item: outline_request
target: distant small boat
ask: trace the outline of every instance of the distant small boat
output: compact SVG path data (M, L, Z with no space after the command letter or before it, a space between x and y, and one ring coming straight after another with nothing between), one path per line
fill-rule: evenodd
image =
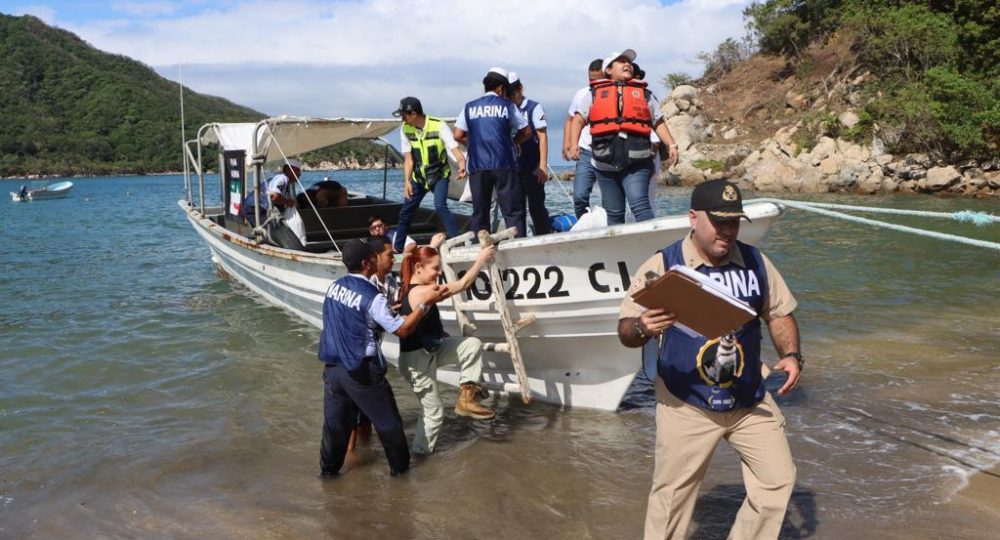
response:
M73 183L69 181L62 181L36 189L28 189L23 186L19 192L11 192L12 201L46 200L64 198L68 196L73 187Z

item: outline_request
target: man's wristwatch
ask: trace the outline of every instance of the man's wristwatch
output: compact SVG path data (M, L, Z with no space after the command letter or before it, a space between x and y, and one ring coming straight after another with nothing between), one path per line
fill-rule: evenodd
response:
M420 303L417 307L417 309L421 310L423 314L425 314L429 311L430 307L425 303Z
M649 338L642 327L641 320L636 317L633 329L637 337L644 339Z
M782 358L792 357L796 359L798 363L798 366L801 372L804 365L804 361L801 353L797 352L788 352L783 355Z

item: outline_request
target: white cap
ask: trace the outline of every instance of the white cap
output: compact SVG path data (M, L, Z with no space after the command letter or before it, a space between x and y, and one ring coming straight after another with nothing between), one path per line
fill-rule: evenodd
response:
M508 76L508 83L512 85L520 80L517 73L513 71L511 71Z
M609 56L605 57L602 63L602 71L606 71L613 62L619 58L623 57L627 58L630 62L634 62L636 56L636 52L631 49L625 49L624 51L620 52L613 53Z
M491 73L497 74L505 79L509 79L509 75L507 71L500 67L493 67L489 69L488 74Z
M295 158L288 158L285 164L290 167L296 168L301 170L302 166L302 162L299 159Z

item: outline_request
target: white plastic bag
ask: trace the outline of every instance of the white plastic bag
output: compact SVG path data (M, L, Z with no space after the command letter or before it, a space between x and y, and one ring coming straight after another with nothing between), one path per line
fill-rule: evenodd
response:
M585 214L580 217L575 225L569 230L574 231L606 227L608 223L606 210L599 206L591 206Z

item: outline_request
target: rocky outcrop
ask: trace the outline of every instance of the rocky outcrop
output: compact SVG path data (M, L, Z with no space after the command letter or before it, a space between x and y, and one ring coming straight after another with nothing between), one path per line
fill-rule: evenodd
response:
M959 165L937 162L926 154L891 155L886 152L884 141L877 136L870 144L860 144L841 138L808 136L802 121L779 128L771 137L757 143L740 140L745 134L739 124L730 118L715 118L706 112L699 96L702 90L690 85L677 86L664 101L662 110L668 126L679 147L679 163L661 173L661 181L669 185L691 186L711 178L726 177L739 181L743 186L760 191L801 193L824 192L890 193L894 192L939 193L979 196L1000 196L1000 157L984 164L971 161ZM785 107L792 109L815 108L823 96L817 98L789 92L785 96ZM848 108L835 116L842 133L862 121L857 113ZM849 93L864 83L862 75L836 87L840 91ZM699 168L704 163L723 164L721 168Z
M303 171L322 170L380 170L385 168L385 162L372 156L363 157L361 161L356 157L353 155L334 161L323 161L312 163L307 162L303 164ZM392 169L400 166L396 160L390 159L388 163L388 168Z

